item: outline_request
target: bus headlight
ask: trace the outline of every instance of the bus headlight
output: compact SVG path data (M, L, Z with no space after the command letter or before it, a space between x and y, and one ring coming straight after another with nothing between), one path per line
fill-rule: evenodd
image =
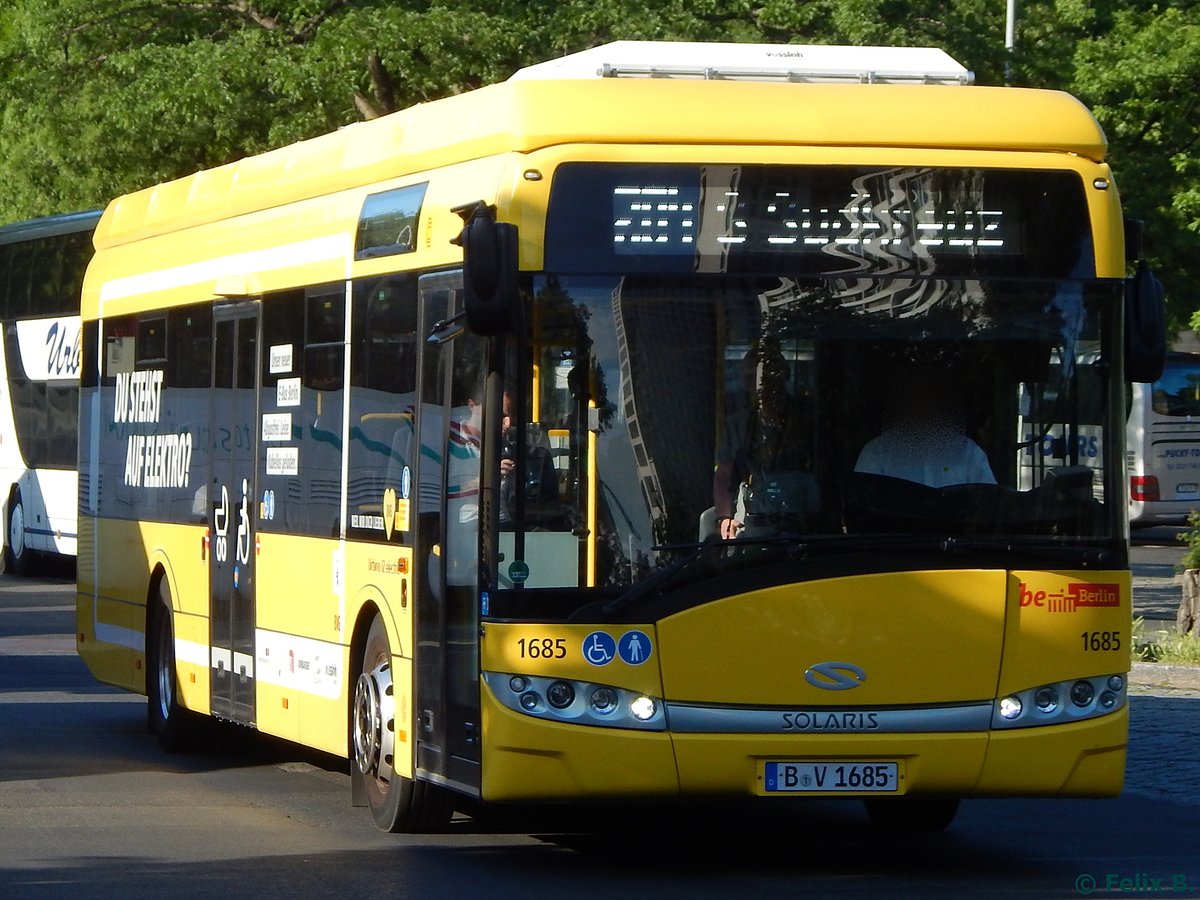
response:
M574 688L567 682L559 680L552 683L547 690L547 700L552 707L558 710L562 710L568 707L574 702L576 694Z
M1047 714L1054 712L1059 706L1059 695L1057 689L1052 686L1046 686L1038 689L1034 695L1034 701L1035 705L1040 712Z
M1127 683L1123 673L1077 679L1039 686L1008 695L995 701L992 719L992 728L1005 729L1059 724L1102 716L1119 710L1127 702Z
M658 698L613 686L579 681L522 674L485 672L482 679L499 702L509 709L537 718L560 722L615 728L662 731L667 727L663 703Z
M645 696L639 696L630 703L630 713L637 719L644 722L652 719L657 711L657 705L653 698Z
M613 689L606 687L598 687L592 693L590 699L590 704L593 711L600 714L606 715L612 712L617 708L618 700L617 694Z
M1074 683L1071 688L1070 695L1072 703L1077 707L1084 708L1090 705L1095 697L1096 693L1095 687L1088 681L1084 680L1079 680Z
M1023 705L1020 697L1015 695L1003 698L999 702L999 714L1004 718L1010 720L1018 718L1021 714L1023 710Z

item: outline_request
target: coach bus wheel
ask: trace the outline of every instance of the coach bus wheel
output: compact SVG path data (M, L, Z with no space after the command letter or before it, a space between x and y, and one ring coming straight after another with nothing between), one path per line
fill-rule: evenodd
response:
M948 827L956 815L960 802L958 798L906 796L870 798L864 801L868 816L875 827L892 832L938 832Z
M153 602L147 630L148 662L147 669L148 729L157 736L161 746L168 752L180 752L189 748L193 726L191 714L179 704L174 646L171 593L166 581L162 578L159 582L156 598Z
M28 573L31 553L25 544L25 520L23 503L20 491L14 488L8 505L7 528L7 539L4 551L5 568L10 574L23 575Z
M377 826L387 832L428 832L444 827L449 820L452 810L447 794L442 788L427 782L413 780L397 774L394 767L396 748L396 703L391 667L391 654L385 627L381 618L377 615L371 625L363 652L361 672L356 683L352 714L352 764L362 780L368 805Z

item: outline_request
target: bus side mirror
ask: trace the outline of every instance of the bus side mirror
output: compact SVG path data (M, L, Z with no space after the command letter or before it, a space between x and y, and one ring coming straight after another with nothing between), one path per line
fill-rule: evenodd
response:
M1149 383L1159 380L1165 367L1166 349L1166 331L1163 286L1144 259L1137 263L1135 275L1126 281L1125 298L1125 373L1127 381Z
M516 318L514 313L518 300L518 233L515 225L496 221L493 210L481 201L454 209L464 220L464 228L452 242L464 248L464 310L467 327L473 332L482 336L494 336L510 331Z

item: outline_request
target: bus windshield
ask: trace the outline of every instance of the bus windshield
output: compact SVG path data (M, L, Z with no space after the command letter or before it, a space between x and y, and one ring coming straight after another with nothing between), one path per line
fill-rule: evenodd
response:
M502 558L529 566L524 588L634 585L712 542L697 573L745 566L750 545L757 565L773 552L819 554L821 547L883 550L890 546L988 546L1075 549L1116 545L1122 525L1107 497L1121 497L1115 454L1108 452L1112 359L1120 286L1094 281L764 276L543 275L532 284L531 366L508 369L532 372L519 505L502 489ZM582 537L596 532L592 559Z
M1168 417L1191 418L1200 416L1200 368L1193 359L1178 356L1168 360L1161 378L1151 386L1151 407L1154 413Z

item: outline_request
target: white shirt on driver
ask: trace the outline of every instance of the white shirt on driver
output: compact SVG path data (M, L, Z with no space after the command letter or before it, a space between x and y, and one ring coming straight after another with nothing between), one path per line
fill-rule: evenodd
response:
M950 428L909 424L885 432L867 443L859 455L854 470L859 473L882 475L905 480L936 488L968 483L995 484L996 480L985 453L976 443L964 434Z

